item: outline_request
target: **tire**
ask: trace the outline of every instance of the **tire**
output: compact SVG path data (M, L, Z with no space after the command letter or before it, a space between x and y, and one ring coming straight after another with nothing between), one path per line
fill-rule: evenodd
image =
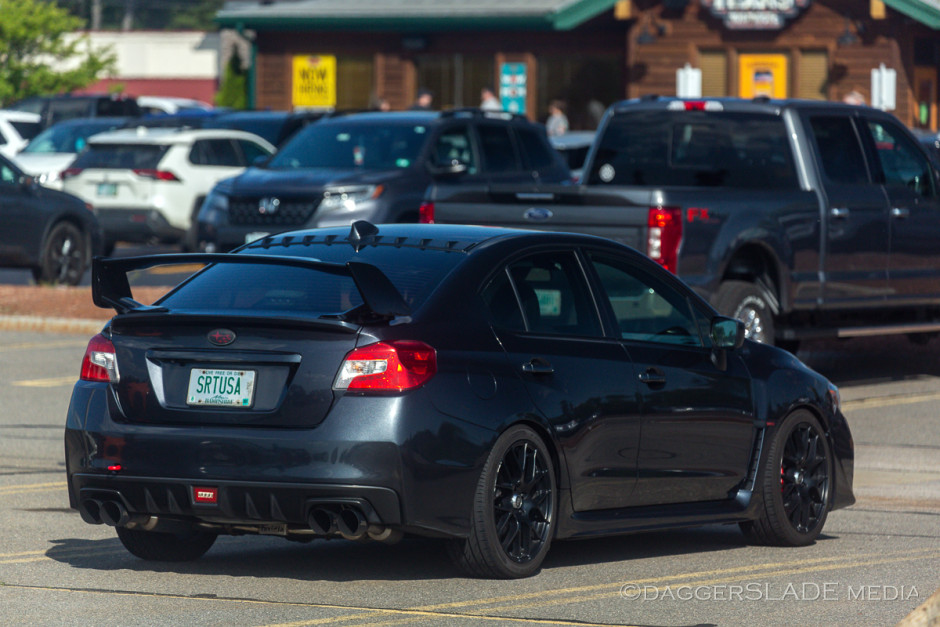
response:
M762 290L756 284L743 281L729 280L720 284L713 299L714 306L721 314L741 320L745 326L745 337L759 342L774 344L775 334L773 313Z
M808 411L798 410L786 418L779 427L769 448L767 461L761 481L763 504L757 519L740 525L748 541L758 544L782 546L805 546L813 543L822 531L830 506L831 481L833 469L832 457L826 436L817 419Z
M197 531L178 533L164 533L131 529L124 527L116 527L119 539L127 550L134 555L145 560L152 561L178 562L195 560L208 551L217 538L217 534Z
M87 266L88 252L87 240L83 232L76 226L69 222L60 222L53 226L43 244L38 267L33 269L33 276L37 283L76 285L81 281Z
M470 575L491 578L518 578L530 576L538 570L548 551L556 527L557 494L554 467L546 445L534 430L524 424L510 428L497 439L486 461L475 491L469 538L450 541L449 551L457 567Z

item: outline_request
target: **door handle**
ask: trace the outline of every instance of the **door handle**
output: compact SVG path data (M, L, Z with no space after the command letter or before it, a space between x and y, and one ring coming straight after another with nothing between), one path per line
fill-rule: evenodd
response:
M894 218L901 219L907 219L910 215L910 209L901 207L893 207L890 211L890 215Z
M639 380L646 385L661 385L666 383L666 376L662 371L656 368L649 368L644 372L639 374Z
M835 219L845 219L849 217L850 213L849 209L845 207L832 207L830 210L830 216Z
M549 374L553 374L554 370L551 364L546 359L535 357L528 362L523 364L522 367L523 372L530 374L537 374L542 375Z

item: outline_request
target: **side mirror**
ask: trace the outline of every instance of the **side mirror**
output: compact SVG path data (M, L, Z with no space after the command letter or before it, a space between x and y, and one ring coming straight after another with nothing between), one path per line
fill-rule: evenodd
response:
M745 337L745 328L743 322L739 320L722 316L717 316L712 320L710 333L713 344L716 348L727 349L736 349L742 347Z
M270 160L272 156L259 155L252 160L250 165L253 167L264 168Z
M441 164L435 163L428 163L428 171L434 176L454 176L463 174L468 171L468 164L457 159L453 159L448 163Z

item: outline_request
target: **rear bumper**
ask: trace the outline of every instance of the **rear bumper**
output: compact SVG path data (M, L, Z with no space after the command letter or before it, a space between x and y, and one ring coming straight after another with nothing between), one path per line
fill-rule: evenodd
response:
M161 212L155 209L129 208L112 208L108 209L95 209L104 234L105 241L112 243L119 241L138 243L146 243L156 239L162 242L175 243L182 241L186 231L174 227L168 222Z
M120 501L131 515L155 516L197 522L255 525L268 522L304 525L315 504L340 509L344 503L356 503L370 523L433 536L464 536L468 532L473 496L485 457L496 436L493 431L458 421L435 410L425 390L417 390L389 404L387 397L339 396L324 421L309 428L274 428L209 425L158 425L127 422L109 384L80 382L74 388L66 423L65 444L70 505L78 510L84 500L100 498ZM196 502L195 488L217 489L216 503Z

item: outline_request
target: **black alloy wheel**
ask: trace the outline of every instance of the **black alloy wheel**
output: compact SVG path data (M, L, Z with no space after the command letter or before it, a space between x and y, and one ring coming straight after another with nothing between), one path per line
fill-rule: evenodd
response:
M797 546L811 544L820 534L828 514L832 471L832 460L827 438L817 419L807 411L799 410L785 419L775 435L769 453L763 484L764 507L758 520L741 524L747 538L762 544Z
M46 283L70 285L77 285L81 280L86 268L87 252L86 238L80 229L70 222L60 222L51 229L43 246L38 267L33 270L34 279L39 283Z
M557 498L554 466L547 448L537 433L528 426L519 425L509 429L497 440L484 467L476 493L469 539L455 541L451 546L452 556L459 567L472 575L501 578L528 577L539 568L549 548L555 530L555 513Z

